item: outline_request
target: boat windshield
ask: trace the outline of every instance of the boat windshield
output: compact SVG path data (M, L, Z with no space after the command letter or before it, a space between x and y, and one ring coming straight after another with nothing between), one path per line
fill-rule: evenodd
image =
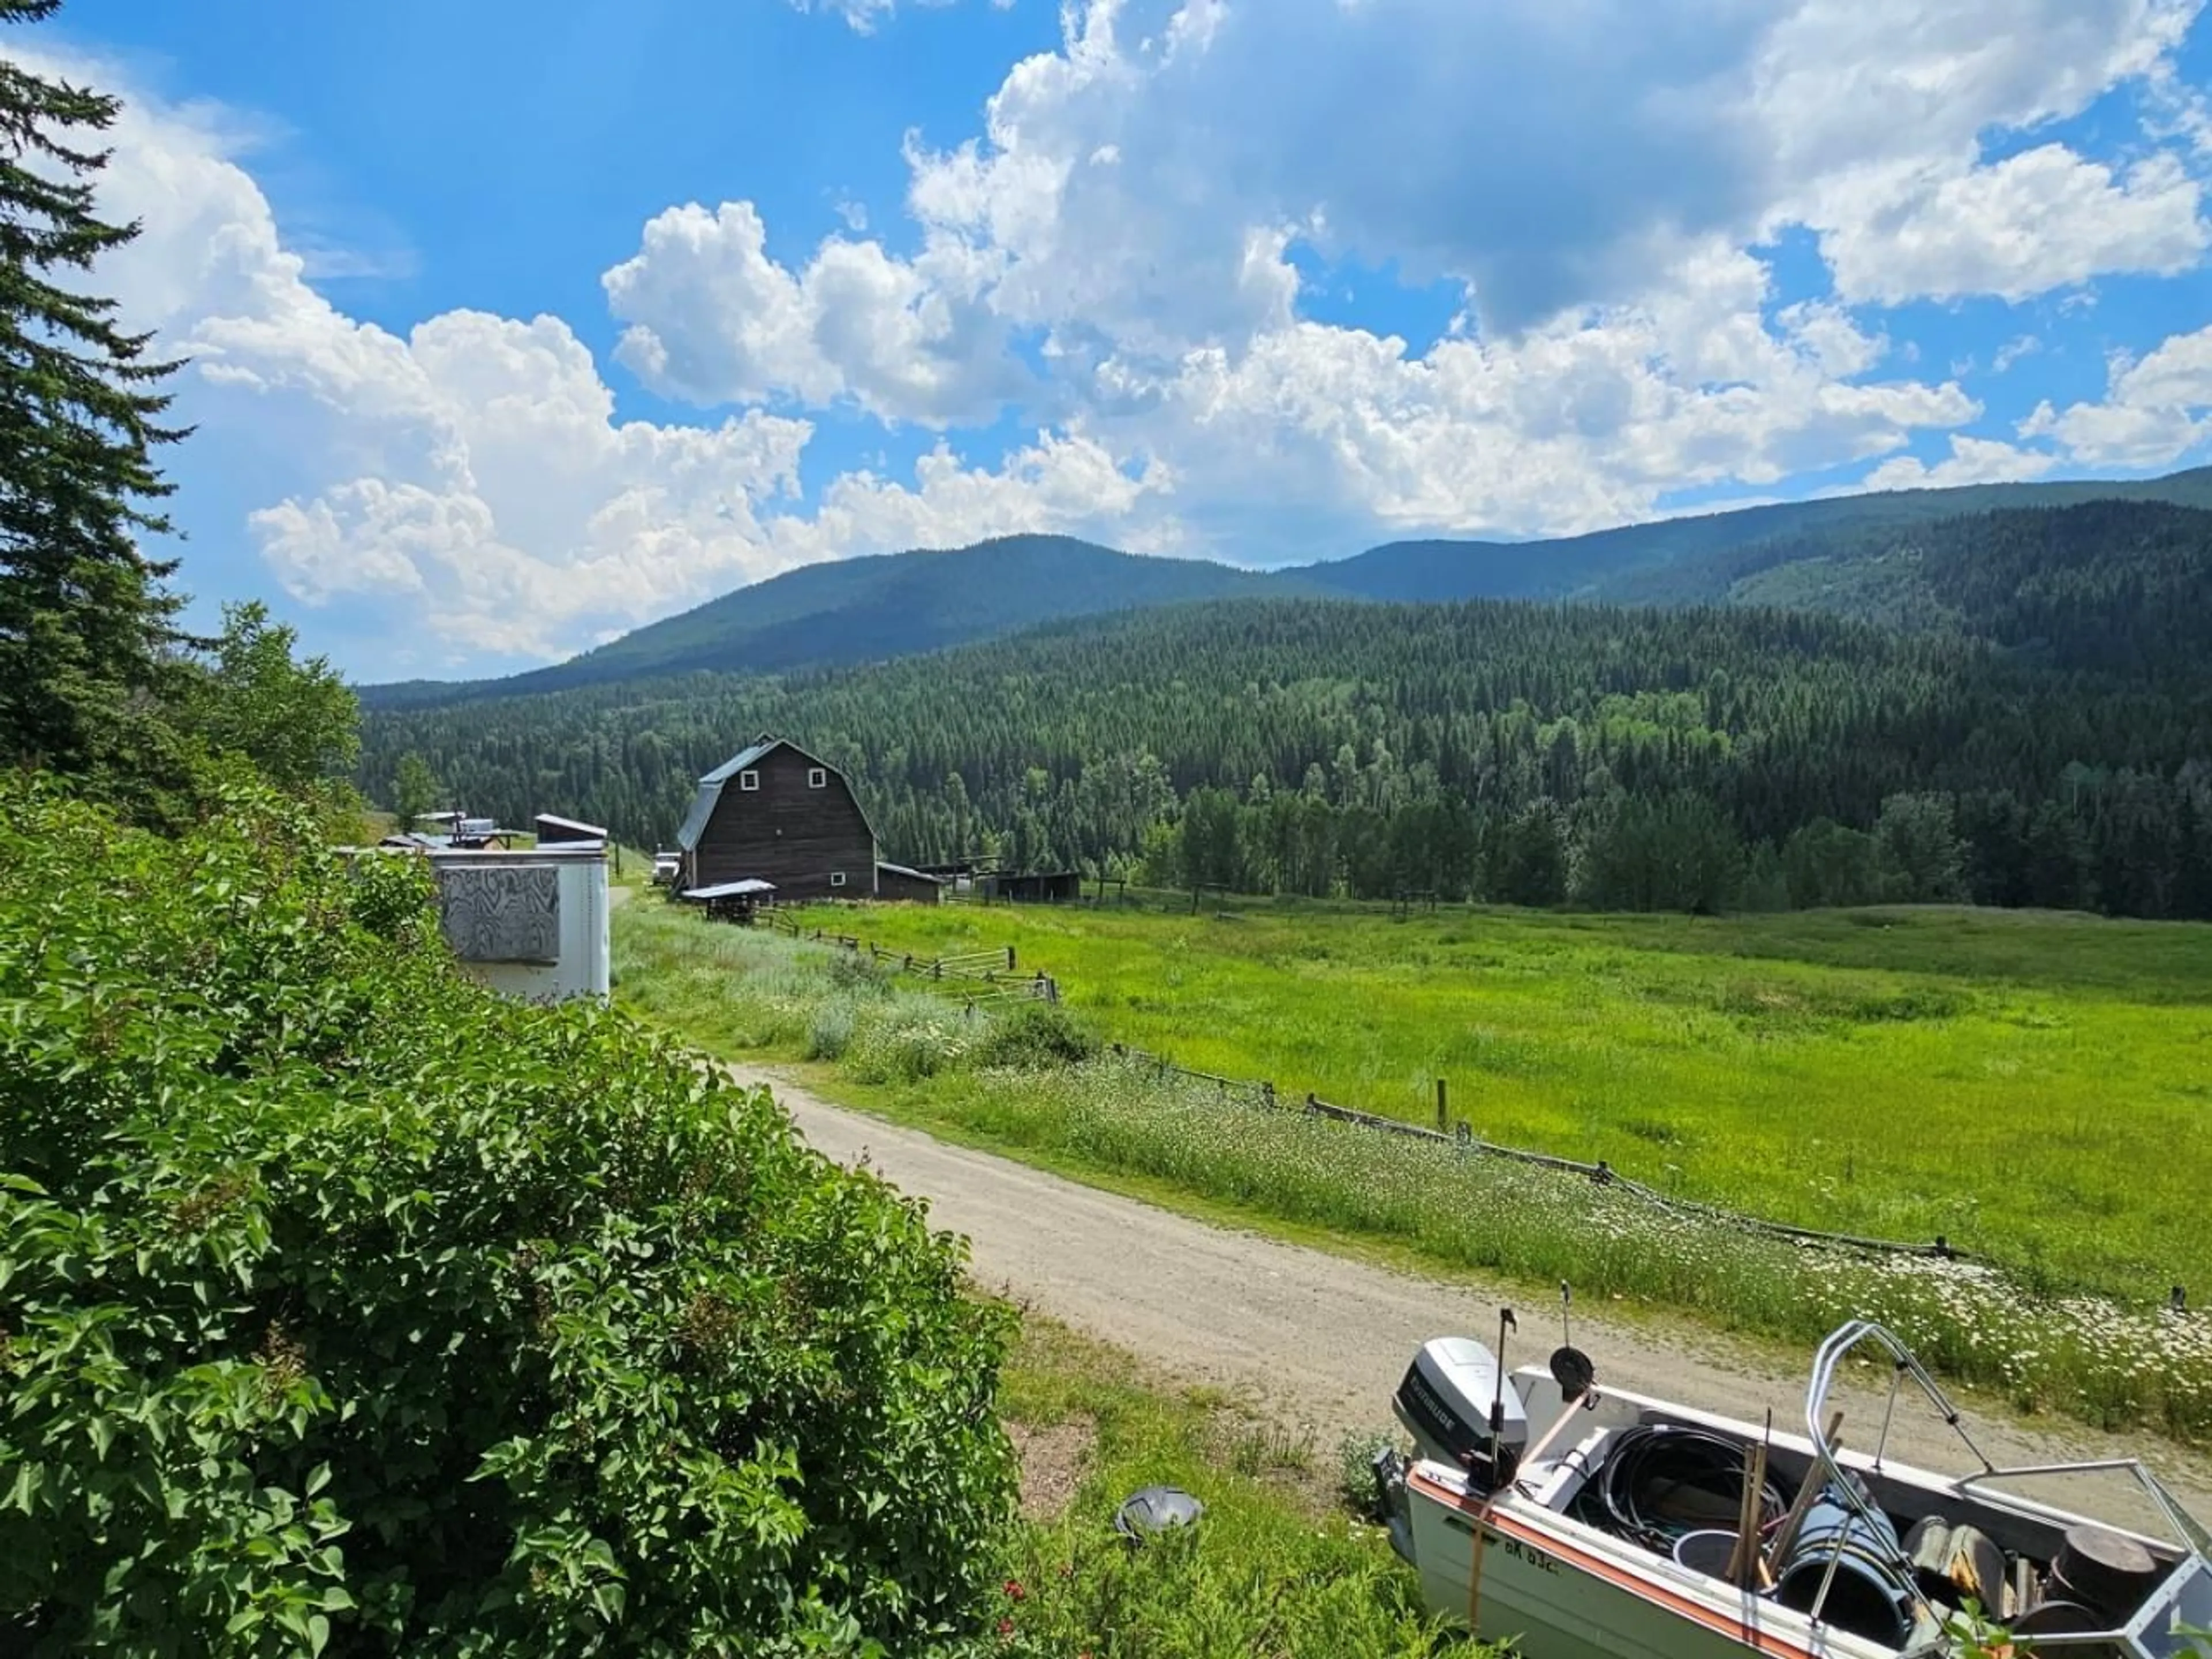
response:
M1990 1487L2008 1481L2115 1473L2133 1478L2170 1534L2170 1541L2212 1565L2212 1533L2140 1459L2088 1460L2004 1467L1993 1463L1971 1438L1957 1408L1901 1338L1877 1322L1862 1320L1844 1324L1826 1339L1816 1355L1806 1403L1807 1431L1822 1469L1847 1498L1854 1484L1845 1480L1826 1423L1838 1369L1855 1350L1869 1345L1886 1351L1892 1364L1892 1384L1874 1460L1881 1464L1904 1381L1909 1376L1979 1467L1955 1482L1960 1488Z

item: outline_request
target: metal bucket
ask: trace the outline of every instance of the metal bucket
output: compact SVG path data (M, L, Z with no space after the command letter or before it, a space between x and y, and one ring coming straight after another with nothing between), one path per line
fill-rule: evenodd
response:
M1821 1621L1890 1647L1902 1647L1911 1632L1914 1591L1899 1559L1895 1528L1878 1511L1863 1519L1826 1492L1808 1510L1788 1560L1779 1565L1776 1596L1784 1605L1810 1614L1833 1560L1835 1575L1819 1612Z

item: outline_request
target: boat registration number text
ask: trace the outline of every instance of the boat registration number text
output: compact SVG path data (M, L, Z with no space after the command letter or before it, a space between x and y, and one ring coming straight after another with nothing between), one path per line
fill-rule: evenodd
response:
M1544 1572L1556 1575L1560 1571L1561 1563L1541 1548L1515 1535L1486 1528L1484 1534L1485 1548L1492 1549ZM1473 1537L1474 1524L1457 1516L1448 1515L1443 1518L1450 1528Z

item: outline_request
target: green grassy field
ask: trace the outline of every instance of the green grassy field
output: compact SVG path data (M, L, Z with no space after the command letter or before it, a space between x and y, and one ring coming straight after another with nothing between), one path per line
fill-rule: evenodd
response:
M2087 1288L2141 1302L2178 1283L2212 1296L2212 1237L2204 1177L2212 1168L2212 928L2034 914L1899 909L1724 919L1572 915L1463 908L1397 921L1370 908L1245 903L1215 911L888 907L799 913L799 921L925 957L1012 944L1023 968L1047 969L1103 1034L1205 1071L1272 1079L1280 1091L1416 1120L1433 1115L1433 1079L1448 1079L1452 1111L1491 1139L1609 1164L1654 1187L1796 1224L1917 1241L1936 1237L1999 1259L2046 1288Z
M814 1084L847 1103L1210 1218L1256 1223L1310 1244L1378 1246L1411 1259L1548 1286L1564 1279L1601 1299L1680 1313L1802 1348L1850 1317L1881 1319L1948 1376L2002 1395L2023 1411L2052 1410L2110 1428L2153 1425L2187 1440L2212 1434L2212 1320L2165 1309L2162 1281L2151 1295L2054 1293L2053 1276L1926 1259L1808 1249L1705 1215L1656 1207L1627 1188L1271 1108L1255 1090L1223 1091L1096 1050L1084 1017L1031 1002L974 1011L863 956L766 930L724 927L661 903L632 902L616 914L617 994L623 1006L719 1054L815 1061ZM850 910L824 914L832 929L857 919ZM2185 1230L2177 1252L2197 1248Z

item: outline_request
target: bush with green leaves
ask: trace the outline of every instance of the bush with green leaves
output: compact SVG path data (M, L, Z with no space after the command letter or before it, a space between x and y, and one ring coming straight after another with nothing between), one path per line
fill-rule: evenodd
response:
M1097 1056L1102 1047L1095 1032L1061 1004L1031 1001L1018 1004L994 1020L976 1051L976 1065L1026 1070L1048 1070L1081 1063Z
M993 1407L1009 1316L963 1295L961 1248L890 1188L808 1151L764 1092L744 1093L617 1013L505 1002L465 981L440 946L419 863L329 854L293 810L250 791L181 840L138 834L40 784L0 782L0 1650L159 1654L915 1653L963 1644L978 1630L1012 1498L1013 1460Z

